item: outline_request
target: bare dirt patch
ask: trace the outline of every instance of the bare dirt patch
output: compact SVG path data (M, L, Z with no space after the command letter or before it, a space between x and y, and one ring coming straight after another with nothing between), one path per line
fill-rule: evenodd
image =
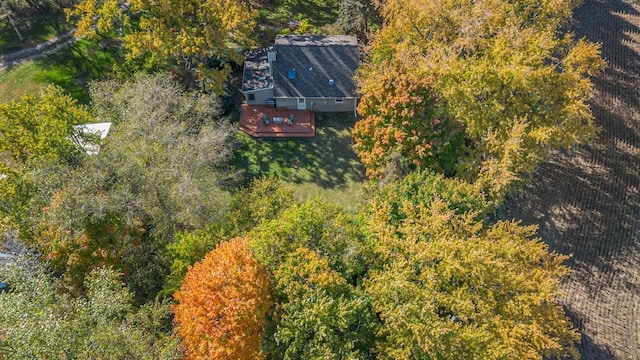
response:
M559 153L543 165L522 191L508 199L508 215L540 226L539 233L552 250L565 254L574 254L568 263L575 271L563 284L563 294L560 300L582 334L582 343L578 346L583 359L640 359L640 16L640 2L636 0L587 0L575 13L572 29L577 35L602 44L602 52L609 65L608 69L595 79L594 96L591 105L598 124L603 128L597 142L566 153Z

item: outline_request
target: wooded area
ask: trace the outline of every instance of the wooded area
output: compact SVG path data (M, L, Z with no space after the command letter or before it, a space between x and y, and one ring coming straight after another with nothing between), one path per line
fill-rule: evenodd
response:
M532 359L577 357L580 335L558 301L562 282L571 273L566 256L552 251L537 235L537 227L501 218L506 194L513 194L552 152L592 141L598 132L588 102L593 87L590 78L605 69L599 46L565 31L577 3L484 0L456 2L392 0L159 1L79 1L65 11L78 26L77 33L99 43L115 43L121 58L110 78L88 82L90 105L81 105L57 86L0 106L0 151L3 155L0 206L5 241L12 238L27 247L16 262L0 272L10 289L0 293L0 359L49 358L257 359ZM263 42L270 26L291 32L279 13L284 9L323 13L331 21L301 23L292 31L345 32L359 35L363 45L357 77L361 98L352 135L355 149L370 179L362 188L362 203L351 208L319 198L300 200L289 181L268 176L246 177L233 163L239 144L233 119L233 68L242 60L242 50ZM107 121L113 126L106 140L76 134L73 125ZM73 140L75 136L100 148L94 155L83 152Z

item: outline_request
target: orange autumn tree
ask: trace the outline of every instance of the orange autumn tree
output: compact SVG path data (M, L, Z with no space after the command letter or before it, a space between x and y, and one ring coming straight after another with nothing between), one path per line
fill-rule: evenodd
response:
M394 167L399 167L407 171L426 168L436 169L448 173L453 172L464 142L464 130L462 124L449 115L434 90L435 79L431 76L426 76L400 61L392 61L375 69L370 66L366 70L378 72L375 76L369 73L359 75L359 82L363 96L358 106L358 112L363 118L356 123L352 133L355 149L362 162L366 167L367 175L373 179L398 171Z
M271 305L269 289L269 280L264 267L257 261L249 247L246 239L238 238L219 244L215 249L207 254L203 260L189 269L182 287L174 296L179 303L174 307L176 331L182 337L188 359L262 359L260 348L265 317Z

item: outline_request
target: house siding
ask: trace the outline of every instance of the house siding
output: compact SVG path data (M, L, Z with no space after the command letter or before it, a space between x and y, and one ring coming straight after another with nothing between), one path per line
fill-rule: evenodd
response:
M276 107L280 108L293 109L291 110L297 109L297 98L276 98Z
M343 98L343 103L336 103L336 98L320 98L316 97L312 98L305 98L306 109L316 112L354 112L357 100L356 98ZM276 106L279 108L298 109L297 98L276 98Z
M269 89L257 90L249 92L245 92L245 100L247 104L252 105L266 105L268 99L273 99L273 89L271 88ZM249 100L249 94L254 94L255 98L255 100Z

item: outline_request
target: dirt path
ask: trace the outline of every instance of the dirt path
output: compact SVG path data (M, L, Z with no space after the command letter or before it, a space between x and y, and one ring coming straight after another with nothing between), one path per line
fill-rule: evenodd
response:
M53 53L70 44L76 41L78 39L72 35L76 31L74 29L62 35L32 47L8 54L0 55L0 70L28 61L35 60Z
M596 120L602 131L597 142L566 154L558 154L542 166L531 183L509 201L510 215L540 225L539 233L554 251L574 256L568 263L575 271L563 285L564 292L560 300L582 334L582 343L578 346L583 359L640 359L640 17L640 2L636 0L587 0L576 12L573 29L577 35L602 44L602 52L609 65L605 73L595 78L595 93L592 106Z

